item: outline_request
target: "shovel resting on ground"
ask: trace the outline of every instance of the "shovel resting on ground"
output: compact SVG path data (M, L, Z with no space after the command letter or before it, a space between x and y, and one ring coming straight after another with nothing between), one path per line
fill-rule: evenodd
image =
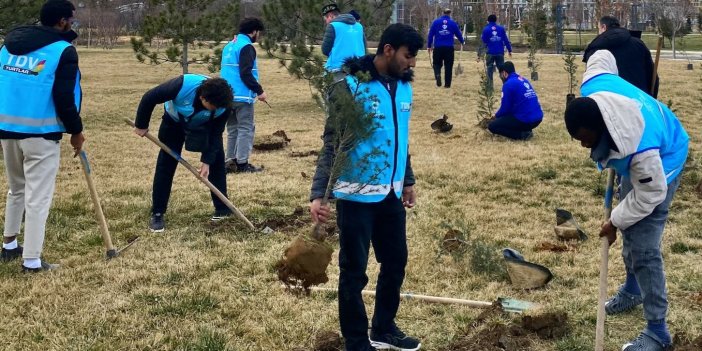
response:
M607 237L601 237L601 255L600 268L599 285L598 304L596 328L595 351L604 351L604 326L606 317L605 302L607 296L608 259L609 243ZM615 171L612 169L608 169L607 185L605 194L604 207L604 221L609 220L612 210L612 203L614 192L614 185Z
M526 301L500 297L494 303L490 302L469 300L453 298L439 297L423 295L419 295L408 293L400 293L400 298L407 300L419 300L428 302L448 304L456 304L465 305L470 307L483 308L490 308L496 303L500 305L505 312L521 313L527 310L536 309L540 307L540 305ZM323 292L338 292L338 289L318 287L311 287L309 290ZM362 294L366 296L376 296L376 291L362 290Z
M242 212L238 210L228 198L207 179L201 176L197 169L194 167L179 155L147 131L144 137L145 137L160 147L165 152L174 158L200 180L204 184L242 221L252 230L256 229L254 225L244 216ZM136 128L135 123L131 120L125 117L124 121L129 125ZM266 228L263 232L269 232L270 228Z

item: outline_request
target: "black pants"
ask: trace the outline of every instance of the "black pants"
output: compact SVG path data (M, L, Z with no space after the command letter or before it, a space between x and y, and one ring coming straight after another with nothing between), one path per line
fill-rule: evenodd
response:
M525 123L517 119L516 117L510 115L508 116L504 116L496 119L488 125L489 132L517 140L523 140L528 139L533 135L531 131L541 123L541 121L530 123Z
M450 87L452 80L452 75L454 60L454 47L438 47L434 48L433 53L433 67L437 86L441 86L441 70L442 66L445 66L445 87Z
M376 203L363 203L341 200L337 201L338 223L340 230L340 240L339 263L340 267L339 286L339 315L341 331L346 343L346 351L370 350L367 330L368 320L361 292L368 282L366 273L370 244L372 244L375 252L376 259L380 264L380 272L377 280L374 315L372 321L372 327L375 332L382 333L392 330L400 301L400 289L404 279L408 254L406 240L406 212L401 202L392 191L383 201Z
M162 150L161 150L158 156L156 166L153 185L152 200L152 214L166 212L171 190L173 178L179 162ZM181 154L185 139L185 133L182 127L168 116L164 115L158 134L158 139L178 154ZM227 197L226 184L226 173L224 165L224 155L222 137L210 141L218 149L214 163L210 165L209 181ZM211 194L213 203L216 211L224 213L229 211L228 207L212 193Z

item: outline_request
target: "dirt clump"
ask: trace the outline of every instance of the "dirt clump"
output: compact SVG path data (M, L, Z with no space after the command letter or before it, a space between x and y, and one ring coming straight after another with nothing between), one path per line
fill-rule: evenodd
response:
M319 155L319 151L317 150L309 150L307 151L295 151L291 152L289 156L295 158L300 158L312 156L317 156Z
M302 290L306 293L309 293L309 287L314 285L325 284L328 280L326 270L332 258L333 248L324 241L319 241L304 234L296 237L291 244L284 252L283 256L275 265L279 280L285 284L288 288L295 290Z
M564 243L555 243L544 241L535 246L535 251L541 251L562 252L575 251L575 247Z
M676 333L673 339L673 351L697 351L702 350L702 336L699 336L693 340L693 339L689 338L685 333Z
M566 312L551 312L533 316L526 316L522 317L522 327L527 330L536 333L541 339L549 339L560 338L566 335L570 332L570 326L568 322L568 316Z
M444 351L521 351L528 350L531 343L526 332L518 326L513 325L509 326L500 323L496 323L490 325L483 329L476 332L469 336L464 336L455 340L445 347L439 350Z
M259 227L269 227L277 231L281 231L294 230L302 227L308 224L304 208L299 206L294 209L293 213L288 215L284 215L269 219L265 220Z
M464 239L464 235L461 231L454 229L449 229L445 235L441 243L442 251L449 253L449 254L465 252L467 250L468 244Z
M271 135L279 137L281 138L287 143L291 142L291 139L289 138L284 130L278 130Z
M284 131L278 131L271 135L256 136L254 142L253 148L257 150L264 151L268 151L282 149L286 147L291 140L286 136Z
M431 127L432 130L439 133L445 133L450 131L453 127L453 125L446 120L448 120L448 116L444 114L442 117L432 122Z
M313 351L341 351L344 349L344 345L340 336L338 332L326 330L321 332L315 337L315 341Z

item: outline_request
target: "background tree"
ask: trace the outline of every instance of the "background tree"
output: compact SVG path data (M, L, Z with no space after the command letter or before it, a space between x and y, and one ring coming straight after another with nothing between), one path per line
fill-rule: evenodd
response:
M529 45L534 47L535 51L536 50L546 47L548 38L548 16L545 8L545 4L543 0L528 0L528 10L523 27L529 38Z
M670 0L664 1L656 0L652 0L647 2L655 16L657 25L657 29L659 33L669 40L673 53L673 57L676 58L675 41L676 37L681 37L690 33L687 29L687 19L694 15L695 8L689 0Z
M207 64L210 71L216 71L219 67L221 55L221 49L215 49L221 42L235 34L239 19L239 1L223 2L212 0L150 0L149 5L155 13L145 16L141 30L142 38L132 37L131 42L136 58L141 62L148 62L152 64L160 64L166 62L177 63L181 65L184 74L188 72L189 64L195 63L202 64ZM153 50L145 44L160 39L167 39L167 45L163 53L159 49ZM189 56L189 47L196 45L201 48L205 47L213 52L193 57Z
M4 37L9 30L19 25L33 24L38 22L39 18L39 11L45 0L0 0L0 37Z

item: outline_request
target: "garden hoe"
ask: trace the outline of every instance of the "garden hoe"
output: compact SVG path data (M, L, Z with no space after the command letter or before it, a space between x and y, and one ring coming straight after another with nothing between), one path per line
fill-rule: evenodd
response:
M123 251L135 243L140 238L137 236L131 238L126 246L118 250L113 245L107 224L95 186L92 178L92 174L90 164L88 160L87 154L83 149L79 153L82 168L85 175L88 186L93 204L96 218L99 224L103 240L106 250L106 259L111 259L117 257Z
M595 351L604 351L604 326L606 317L605 304L607 297L608 258L609 244L607 237L601 237L601 256L600 267L599 286L598 305L596 325ZM612 203L614 192L614 185L615 171L612 169L608 169L607 185L605 194L604 207L604 221L609 220L612 209Z
M196 168L186 161L182 156L175 152L147 131L145 137L160 147L165 152L174 158L200 180L204 184L242 221L246 224L248 228L254 231L256 230L255 226L245 217L243 213L236 208L230 200L206 178L202 177ZM135 123L131 120L125 117L124 121L129 125L136 128ZM269 233L273 230L267 227L261 231L265 233Z
M418 295L410 293L400 293L400 297L407 300L417 300L435 303L452 304L458 304L478 308L490 308L498 304L505 312L521 313L527 310L531 310L540 308L540 305L526 301L499 297L494 303L485 301L478 301L454 298L439 297L423 295ZM311 291L328 292L338 292L338 290L333 288L313 287L312 286ZM375 291L367 290L362 290L362 294L366 296L371 296L375 297L376 293Z

